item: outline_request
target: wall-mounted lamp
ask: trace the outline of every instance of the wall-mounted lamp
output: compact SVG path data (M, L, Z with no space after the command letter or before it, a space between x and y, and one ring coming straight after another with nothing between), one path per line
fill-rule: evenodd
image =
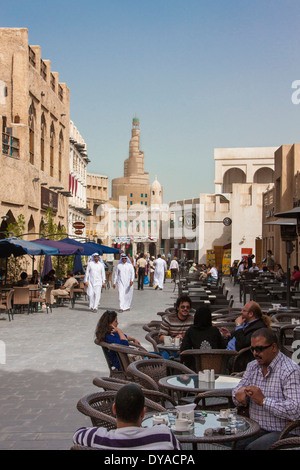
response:
M42 90L41 95L42 97L46 95L45 94Z
M1 219L4 221L8 220L9 217L6 215L2 216L1 215Z

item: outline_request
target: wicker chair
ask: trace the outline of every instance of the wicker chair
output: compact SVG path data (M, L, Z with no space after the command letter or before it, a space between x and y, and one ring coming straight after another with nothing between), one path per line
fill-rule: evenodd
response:
M116 429L116 420L112 412L112 404L114 403L116 392L114 391L109 392L100 392L92 394L87 395L80 399L77 404L77 410L91 419L92 426L103 427L110 429Z
M214 389L214 390L205 391L197 394L196 399L195 397L194 402L197 406L197 409L208 410L218 410L225 408L234 408L234 404L232 400L232 389L226 389L218 390Z
M281 432L279 436L278 440L269 447L269 450L277 450L295 448L299 448L300 450L300 436L291 436L292 431L293 431L298 428L298 432L300 428L300 420L295 420L287 424Z
M107 391L113 390L116 391L123 387L124 385L132 383L131 381L109 377L98 377L93 379L93 384ZM177 402L168 395L160 391L146 389L141 386L141 387L146 398L148 398L154 402L159 402L162 406L166 407L166 402L170 402L173 406L177 406Z
M269 448L269 450L287 450L289 449L300 450L300 436L296 437L292 437L279 440L272 444Z
M90 418L93 426L102 427L109 429L114 429L117 427L117 423L116 419L113 415L112 406L115 400L116 391L106 391L102 392L98 392L87 395L78 401L77 406L78 411ZM145 404L146 412L151 412L155 411L160 412L164 412L168 410L159 404L152 401L145 397Z
M80 297L82 294L86 296L86 289L87 289L82 279L79 281L79 285L74 287L73 291L76 299L76 297Z
M214 369L216 374L224 374L228 373L228 362L232 357L237 355L238 353L235 351L223 349L188 349L180 353L181 362L185 363L185 359L190 363L193 358L193 370L197 373L206 369Z
M131 363L128 367L128 372L133 376L135 381L143 387L147 389L156 390L160 390L158 382L161 378L178 373L181 374L194 374L194 371L186 367L186 366L175 361L168 360L161 358L157 358L155 359L141 360Z
M75 304L75 298L74 291L75 285L71 286L70 291L65 293L66 294L60 294L55 297L61 301L62 300L69 300L71 304L71 308L73 309Z
M158 320L154 320L148 323L143 325L143 329L148 332L151 332L153 330L159 329L160 326L162 322Z
M6 310L4 311L8 314L8 318L10 322L12 318L13 320L13 314L12 301L14 293L14 291L13 289L8 292L4 301L0 303L0 310Z
M292 323L292 319L295 319L300 320L300 311L296 311L292 313L278 313L270 317L272 322L277 322Z
M21 309L26 306L27 306L27 312L29 315L30 311L30 300L29 287L14 287L13 304L13 314L15 313L16 309L17 306Z
M296 324L284 324L284 325L280 327L278 334L278 339L280 351L290 358L292 357L294 351L292 347L293 339L294 341L293 331L296 326L299 326Z
M94 448L82 446L78 444L74 444L70 449L71 450L98 450L98 451L102 449L100 449Z
M232 366L230 372L233 373L240 373L245 371L248 363L252 361L254 359L253 355L251 351L251 347L250 346L240 350L233 358Z
M128 375L127 369L130 363L139 358L143 357L156 358L157 356L156 354L149 352L141 346L137 346L133 344L128 345L130 346L125 346L113 343L100 342L95 338L95 343L101 347L108 366L110 371L110 377L117 377L125 379L130 378L130 375ZM120 369L114 368L110 360L108 353L108 351L114 351L117 356L120 365Z
M157 329L158 330L153 330L150 332L146 334L145 339L150 342L150 343L152 346L154 351L158 353L159 353L159 350L157 345L159 342L159 330Z

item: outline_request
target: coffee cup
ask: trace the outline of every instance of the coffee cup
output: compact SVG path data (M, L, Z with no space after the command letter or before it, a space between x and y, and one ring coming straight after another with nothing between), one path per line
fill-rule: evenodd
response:
M221 409L220 412L220 418L224 419L228 419L230 416L230 409Z
M162 416L154 416L153 419L153 425L163 424L167 424L168 423L168 419Z
M175 337L174 341L174 345L177 347L181 346L180 345L180 338L179 337Z
M172 344L172 340L170 336L164 336L164 345L169 346L173 345Z
M189 427L189 423L188 419L181 418L177 418L176 420L175 418L175 429L178 431L184 431L188 429Z

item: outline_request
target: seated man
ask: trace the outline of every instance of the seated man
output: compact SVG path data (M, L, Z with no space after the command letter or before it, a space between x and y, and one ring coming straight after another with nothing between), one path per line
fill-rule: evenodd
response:
M29 285L28 276L26 272L22 272L20 276L20 280L18 281L16 285L19 287L25 287Z
M165 336L170 336L173 338L179 337L181 340L186 332L194 323L194 316L190 312L192 305L190 297L186 295L182 295L177 299L176 306L176 313L169 314L162 317L162 322L160 327L159 336L159 341L163 343ZM170 358L170 354L166 351L162 351L161 355L166 359ZM176 352L172 352L172 357L177 357L180 355Z
M129 384L122 387L117 393L112 408L117 420L117 429L110 430L100 427L95 427L81 428L73 435L73 442L77 444L104 450L180 450L181 446L169 428L163 424L156 425L146 428L141 427L145 412L144 401L145 403L144 395L141 388L135 384Z
M51 291L51 305L53 305L56 301L55 297L60 295L64 295L69 294L72 286L75 287L78 283L76 279L75 280L74 275L72 271L68 271L67 274L67 279L64 285L59 288L60 289L55 289Z
M259 304L253 301L248 301L244 306L241 311L241 315L235 319L236 329L231 334L228 329L224 327L220 327L220 330L224 337L228 339L227 349L239 351L243 349L251 346L251 337L253 332L258 329L262 328L269 327L270 323L270 318L266 315L263 314L261 308Z
M214 282L215 284L218 280L219 273L218 272L218 267L212 266L214 267L210 267L207 271L208 280Z
M236 449L259 450L267 450L272 443L276 442L282 429L291 421L300 419L300 396L299 392L300 382L300 367L279 350L276 333L268 328L262 328L252 333L251 346L255 360L249 363L245 372L238 386L234 388L232 395L235 405L241 407L249 405L249 417L259 423L261 429L259 433L236 444Z

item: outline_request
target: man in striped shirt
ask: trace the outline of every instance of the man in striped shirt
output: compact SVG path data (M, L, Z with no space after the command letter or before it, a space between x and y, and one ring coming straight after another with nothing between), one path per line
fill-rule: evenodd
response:
M281 430L291 421L300 419L300 367L289 358L279 351L276 333L268 328L261 328L253 333L251 339L251 347L255 360L249 363L245 372L239 384L233 391L233 401L238 406L249 406L249 417L259 423L261 431L253 437L237 443L237 448L243 448L249 450L267 450L273 442L277 442Z
M73 443L104 450L181 450L181 446L171 431L167 426L162 424L147 428L141 427L142 422L145 414L144 399L144 395L140 387L135 384L129 384L124 386L117 392L113 409L117 422L117 429L110 430L100 427L79 428L73 436Z
M182 339L189 327L193 325L194 321L194 316L190 312L192 306L192 302L189 296L183 295L177 299L176 304L176 313L169 314L162 316L162 322L160 326L159 337L159 341L163 343L165 336L170 336L173 338L178 338ZM162 350L161 354L165 359L169 359L171 354L173 357L177 357L180 355L175 351L170 351Z

